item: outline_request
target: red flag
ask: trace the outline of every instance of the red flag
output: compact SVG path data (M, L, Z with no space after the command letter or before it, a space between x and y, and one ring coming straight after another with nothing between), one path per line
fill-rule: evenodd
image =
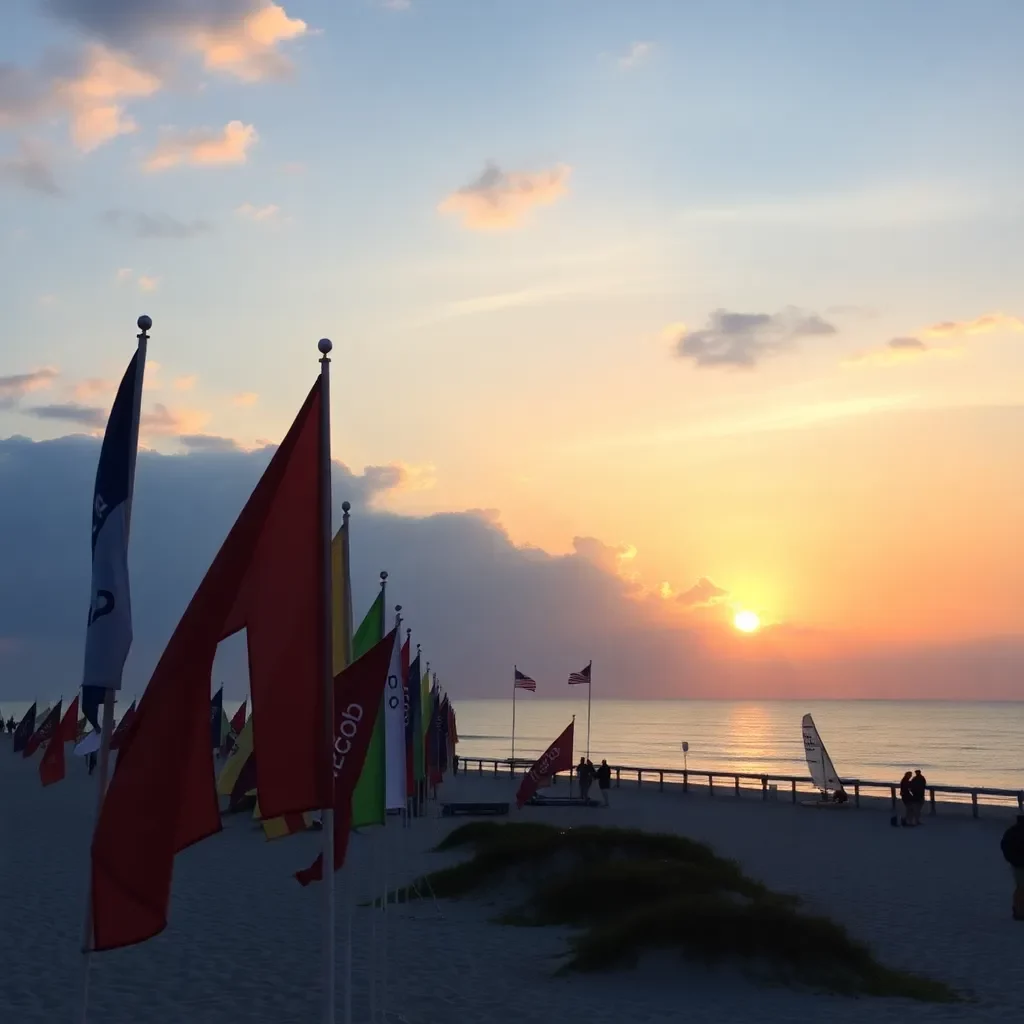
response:
M25 758L32 757L42 744L50 739L56 730L61 719L61 707L62 701L58 700L57 704L50 711L40 725L29 738L22 752Z
M77 736L79 707L79 698L77 694L65 713L40 762L39 771L41 782L44 787L62 780L66 776L64 743L74 742Z
M573 769L573 753L574 719L565 730L533 765L521 783L516 798L518 808L527 803L541 785L546 784L555 773Z
M334 786L334 870L340 868L344 862L350 829L352 794L361 773L382 701L395 640L395 629L334 679L335 739L333 754ZM323 878L323 856L321 853L309 868L296 872L296 879L304 886Z
M242 704L231 719L229 726L228 734L225 738L221 752L221 756L225 757L229 754L236 744L238 738L245 724L247 709L247 700L243 700Z
M124 741L133 722L136 714L136 702L133 701L115 728L111 738L110 747L111 752L119 750Z
M254 490L186 610L156 668L124 740L92 843L92 900L95 950L106 950L145 941L165 928L175 854L221 829L209 735L210 674L219 641L246 627L254 717L257 781L261 810L270 818L324 807L329 802L330 762L323 729L323 635L326 564L323 557L322 497L328 453L322 447L321 384L318 378L290 430Z

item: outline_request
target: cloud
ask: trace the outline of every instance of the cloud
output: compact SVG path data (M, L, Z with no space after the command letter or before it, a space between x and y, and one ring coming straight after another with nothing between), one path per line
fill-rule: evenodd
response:
M803 311L795 307L788 307L777 313L738 313L719 308L710 314L707 327L689 334L684 328L674 340L675 356L693 361L698 367L718 367L725 366L749 368L758 364L761 360L792 348L799 339L807 337L821 337L836 334L836 328L816 313Z
M176 378L173 383L174 389L178 391L190 391L195 387L198 377L194 374L189 375L183 375Z
M75 398L84 401L99 397L113 394L117 385L117 381L101 378L88 378L75 384L71 390Z
M477 179L449 195L438 205L439 212L461 216L464 227L474 230L500 230L519 226L534 207L551 205L567 194L571 169L564 164L539 172L506 172L490 161Z
M200 219L184 221L164 213L152 214L121 209L109 209L103 213L101 220L113 229L124 229L140 239L186 239L212 231L212 226L208 221Z
M259 395L254 392L244 392L233 395L232 402L233 405L246 408L251 407L258 401Z
M1024 332L1024 320L1017 316L997 313L985 314L968 321L948 321L937 323L925 328L922 333L925 337L940 339L959 338L997 332Z
M249 148L260 138L253 127L236 120L230 122L221 130L202 128L180 132L174 131L168 132L145 161L144 168L149 171L161 171L181 165L200 166L218 166L246 162Z
M155 291L159 283L159 279L155 277L144 275L140 275L137 280L137 284L140 291L149 292Z
M574 536L572 543L574 553L606 572L632 582L636 582L636 575L628 569L638 553L636 547L630 544L626 544L615 546L607 544L597 538L586 536Z
M626 53L618 58L618 64L621 69L628 70L632 69L647 61L654 49L654 43L645 41L636 41L631 44Z
M0 126L34 123L60 116L67 118L73 144L83 152L89 152L118 136L136 131L137 123L125 112L124 101L152 96L162 88L162 80L151 71L137 66L132 57L94 42L73 53L51 53L46 55L37 68L31 70L0 64Z
M200 54L207 69L232 75L246 82L285 76L291 72L291 63L279 50L279 44L299 38L309 32L306 23L288 15L282 6L265 0L163 0L141 4L138 0L45 0L51 13L111 45L144 51L163 41L183 50Z
M123 283L132 279L134 275L134 271L130 268L120 268L116 271L115 278L118 283Z
M0 158L0 182L12 184L41 195L55 197L63 195L63 191L56 180L52 166L42 153L30 145L24 142L20 145L18 154Z
M58 375L58 371L52 367L43 367L28 373L0 376L0 409L13 407L27 394L49 387Z
M685 591L675 596L675 600L688 607L704 606L712 604L728 595L728 591L717 586L708 577L700 577L695 584Z
M193 452L235 452L240 450L238 443L233 438L214 435L202 434L185 434L178 438L184 447Z
M93 429L102 429L107 421L108 411L100 407L88 406L75 402L58 403L27 408L25 412L39 419L61 421L75 424Z
M858 353L843 362L843 366L886 366L916 360L922 357L935 354L948 354L952 350L929 346L919 338L914 336L899 336L891 339L880 348Z
M145 434L162 436L181 435L187 436L198 434L209 419L207 414L199 410L183 409L172 409L162 403L155 403L151 410L142 412L140 431Z
M235 213L244 218L259 222L277 219L281 209L276 204L270 204L259 207L247 202L237 207Z

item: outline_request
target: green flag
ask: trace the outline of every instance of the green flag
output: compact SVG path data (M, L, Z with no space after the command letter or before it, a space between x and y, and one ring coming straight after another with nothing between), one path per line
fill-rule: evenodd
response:
M353 793L352 804L352 828L375 824L383 824L385 820L385 774L384 717L382 711L378 716L370 742L362 772ZM384 594L382 590L353 636L353 658L357 659L365 654L385 636L384 621Z
M417 782L423 781L426 777L424 750L424 720L428 714L429 680L429 669L424 672L420 686L420 691L417 697L420 708L419 717L416 721L417 727L414 732L413 739L413 755L414 777Z

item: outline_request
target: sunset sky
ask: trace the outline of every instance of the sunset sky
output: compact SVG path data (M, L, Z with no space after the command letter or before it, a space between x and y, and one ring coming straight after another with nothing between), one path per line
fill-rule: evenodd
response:
M707 659L745 665L742 687L756 686L758 661L833 665L861 658L943 660L943 650L960 651L943 693L977 694L969 650L987 650L1005 674L991 692L1024 698L1024 481L1024 63L1024 6L1015 0L860 3L614 0L169 0L25 0L5 15L0 44L0 436L44 441L101 430L141 312L154 317L142 442L181 470L279 442L317 371L317 338L334 339L333 454L357 475L369 508L410 519L485 509L473 518L554 565L582 559L613 579L603 611L639 649L648 634L694 638ZM52 497L82 519L87 560L88 485ZM499 669L483 656L460 666L478 693ZM763 628L746 637L730 626L737 609L755 610ZM454 541L442 573L475 572ZM0 660L24 641L0 619ZM47 460L20 453L19 487ZM760 695L789 692L766 670ZM523 623L509 650L531 651Z

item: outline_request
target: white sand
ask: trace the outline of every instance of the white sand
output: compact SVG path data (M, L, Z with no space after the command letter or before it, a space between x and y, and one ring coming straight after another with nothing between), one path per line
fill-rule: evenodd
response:
M890 829L887 809L822 812L757 800L622 787L608 810L526 809L510 818L568 823L596 822L680 832L708 842L775 889L800 893L815 908L839 920L893 966L918 969L976 994L976 1004L951 1007L872 999L855 1000L753 985L733 970L703 971L664 953L635 970L553 979L567 934L556 929L517 929L490 924L495 908L479 901L415 903L388 911L388 1003L389 1019L418 1024L538 1024L570 1019L605 1024L632 1022L783 1022L1024 1021L1024 926L1009 919L1010 883L997 846L1007 818L940 816L916 831ZM169 929L143 946L94 957L90 1021L100 1024L154 1023L319 1022L320 886L302 890L290 875L314 857L320 836L313 833L268 844L248 815L227 819L225 831L177 858ZM94 791L81 763L70 758L68 780L43 791L34 764L11 755L9 736L0 742L0 1020L44 1024L73 1020L81 973L79 941ZM426 851L462 819L435 819L353 840L350 864L339 877L339 898L354 876L364 894L381 889L381 866L389 861L393 883L453 860ZM371 928L383 929L385 916L360 907L354 912L355 1022L368 1021L368 941ZM475 774L445 784L449 799L511 799L515 784ZM344 916L339 899L338 985L343 981Z

